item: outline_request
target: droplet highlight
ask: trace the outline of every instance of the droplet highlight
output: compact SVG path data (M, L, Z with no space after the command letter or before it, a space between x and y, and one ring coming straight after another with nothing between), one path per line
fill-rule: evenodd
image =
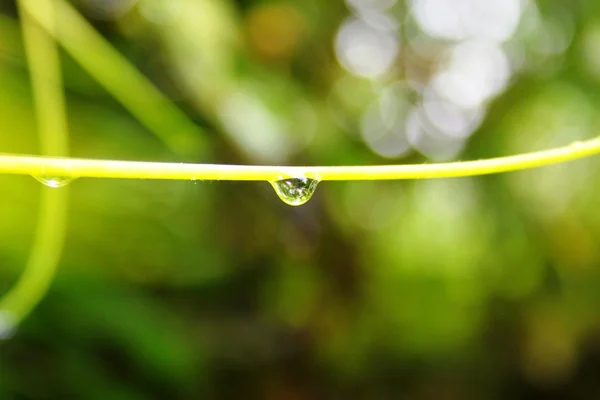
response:
M46 186L52 188L60 188L66 186L73 181L73 178L61 176L32 176L37 180Z
M285 203L292 206L299 206L305 204L313 195L319 182L318 180L304 177L292 178L275 181L270 182L279 198Z

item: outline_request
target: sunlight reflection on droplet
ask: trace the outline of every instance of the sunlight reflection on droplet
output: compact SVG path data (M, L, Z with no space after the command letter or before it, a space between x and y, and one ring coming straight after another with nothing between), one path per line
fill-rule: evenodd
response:
M74 178L62 176L47 176L43 175L41 176L33 176L36 180L48 187L53 188L61 188L66 186L74 180Z
M318 180L304 177L299 177L297 178L293 178L283 179L271 182L270 182L279 198L285 203L292 206L299 206L304 204L310 200L314 193L319 182Z

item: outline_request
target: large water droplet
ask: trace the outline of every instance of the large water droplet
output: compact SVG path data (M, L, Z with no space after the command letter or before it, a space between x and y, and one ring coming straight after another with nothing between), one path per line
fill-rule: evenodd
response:
M6 311L0 310L0 340L4 340L9 339L15 334L17 326L17 322L12 313Z
M319 182L318 180L304 177L292 178L269 182L274 188L276 193L282 201L291 206L298 206L306 203L313 195Z
M62 176L48 176L42 175L44 176L32 176L37 180L46 186L53 188L60 188L65 186L72 182L73 178Z

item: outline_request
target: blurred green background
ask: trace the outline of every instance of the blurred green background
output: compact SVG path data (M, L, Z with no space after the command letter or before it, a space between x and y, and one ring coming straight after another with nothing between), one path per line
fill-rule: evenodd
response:
M185 182L82 179L71 184L67 238L56 280L40 305L0 347L0 399L183 399L216 398L283 399L409 399L600 398L600 190L593 182L599 171L600 159L592 158L545 168L493 176L429 181L322 183L310 203L296 209L281 203L268 183ZM145 127L69 54L61 52L72 153L75 157L156 161L304 165L361 165L478 159L549 148L598 135L600 95L600 3L596 0L328 0L73 0L80 14L199 127L192 132L165 125L179 139L171 143ZM32 96L16 2L0 0L0 152L39 154ZM0 293L6 293L22 271L33 242L41 184L28 177L0 175ZM113 67L99 59L97 65L103 71Z

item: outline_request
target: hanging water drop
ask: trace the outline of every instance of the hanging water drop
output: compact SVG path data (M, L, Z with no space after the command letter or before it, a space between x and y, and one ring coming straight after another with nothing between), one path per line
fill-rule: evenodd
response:
M68 185L73 179L73 178L61 176L32 176L37 180L46 186L52 188L60 188Z
M300 178L292 178L269 182L274 188L276 193L282 201L291 206L297 206L305 204L311 198L315 191L319 181L311 178L302 177Z

